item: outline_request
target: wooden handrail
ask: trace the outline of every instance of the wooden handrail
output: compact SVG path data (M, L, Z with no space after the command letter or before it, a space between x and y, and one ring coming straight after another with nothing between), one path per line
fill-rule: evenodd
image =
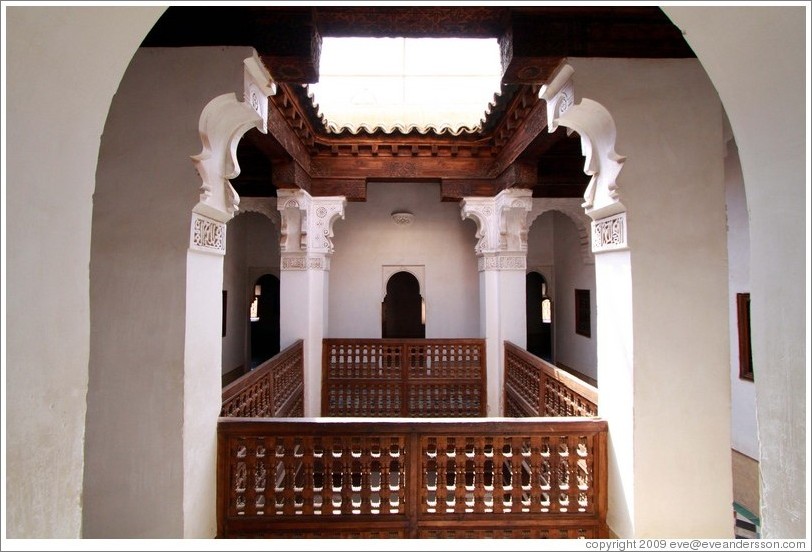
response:
M245 375L231 383L222 390L222 406L220 415L224 417L290 417L303 416L304 375L303 370L303 341L299 340Z
M371 538L473 538L477 537L542 538L606 538L607 478L606 422L597 418L569 420L554 418L413 421L401 418L378 419L372 424L368 418L267 419L221 418L218 424L218 469L217 482L218 537L311 538L348 537Z
M597 388L560 369L510 342L505 340L505 374L504 395L506 415L511 417L534 416L597 416L598 392Z
M487 401L485 339L323 339L322 411L326 416L480 417L486 415Z

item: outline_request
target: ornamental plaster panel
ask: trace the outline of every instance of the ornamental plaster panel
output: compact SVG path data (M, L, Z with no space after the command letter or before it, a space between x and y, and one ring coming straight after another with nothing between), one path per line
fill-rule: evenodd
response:
M194 250L212 253L221 255L225 255L226 251L226 224L193 212L192 216L190 238L190 248Z
M616 141L616 128L613 118L607 109L598 102L585 98L576 104L574 90L571 79L575 69L565 63L558 70L549 83L542 87L539 94L541 98L547 101L548 119L548 132L554 132L560 125L578 133L581 139L582 154L585 158L584 172L592 177L585 192L582 206L593 220L625 211L625 206L621 203L617 185L617 177L626 158L616 153L614 148Z
M310 255L303 253L282 254L281 271L294 271L317 270L329 271L330 267L330 259L329 255L320 254Z
M626 213L623 212L613 216L598 220L592 222L592 249L594 253L624 249L628 248L626 224Z
M525 271L527 267L526 262L526 255L505 255L497 253L495 254L484 254L478 258L478 271L484 271L495 270L499 271L516 270Z

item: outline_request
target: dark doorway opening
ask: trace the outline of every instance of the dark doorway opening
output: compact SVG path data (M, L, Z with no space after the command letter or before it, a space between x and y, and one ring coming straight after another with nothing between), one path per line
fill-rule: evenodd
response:
M423 300L420 294L420 287L417 278L409 272L401 271L392 275L387 283L386 295L382 305L382 338L425 338L425 321Z
M279 280L275 275L267 274L256 280L253 291L255 304L252 304L250 316L251 338L251 365L252 369L280 352L280 287Z
M549 362L553 363L552 338L552 301L548 294L548 284L546 280L540 273L531 272L526 275L526 309L527 331L527 351Z

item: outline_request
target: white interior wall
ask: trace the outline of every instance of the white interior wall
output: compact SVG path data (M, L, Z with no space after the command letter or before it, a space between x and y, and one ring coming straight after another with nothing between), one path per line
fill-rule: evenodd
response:
M561 213L553 211L548 215L552 217L555 229L554 252L555 280L554 324L555 330L555 360L593 379L597 379L597 304L595 290L595 265L584 263L577 228L570 218ZM575 333L575 289L584 289L590 292L591 326L590 337Z
M626 466L633 464L633 480L610 481L610 492L620 490L629 497L631 520L618 519L624 508L609 509L610 526L622 536L731 538L730 399L727 287L727 252L725 221L722 110L715 90L697 60L618 60L570 58L577 102L584 97L600 102L609 110L617 126L616 152L628 157L618 179L618 192L628 211L627 224L631 268L632 312L633 351L610 361L602 355L598 369L602 400L628 400L625 378L612 377L614 372L627 370L622 362L633 362L633 424L624 415L609 421L614 443L633 441L633 460L626 446L609 452ZM598 295L613 294L612 281L597 280ZM697 489L702 489L702 500L697 500Z
M101 135L112 97L134 51L164 7L123 7L119 9L51 6L9 6L3 5L4 114L3 196L4 294L4 367L7 395L4 401L5 450L4 538L79 538L82 528L82 493L90 331L89 277L92 197Z
M479 284L475 251L475 223L461 220L460 207L457 203L441 202L439 184L368 183L367 202L349 202L345 209L345 219L335 223L333 242L336 250L331 258L328 337L381 338L381 305L384 295L381 269L385 265L425 265L426 338L462 338L479 337ZM402 210L411 211L416 216L410 225L397 225L390 213Z
M765 538L809 538L809 461L810 435L807 427L810 365L807 344L810 340L809 311L809 176L807 151L809 135L809 6L753 7L694 7L672 5L662 9L679 27L711 78L723 102L739 149L750 216L750 271L753 361L759 372L755 377L761 477L761 522Z
M554 263L554 249L555 231L551 212L546 212L535 219L531 225L528 234L528 240L527 263L528 269L547 267L551 267ZM548 295L553 296L554 290L548 285ZM548 274L543 274L546 278Z
M731 444L734 449L756 460L759 458L756 413L755 386L753 381L744 380L739 377L740 364L737 305L736 294L750 292L749 266L750 256L749 218L738 152L734 140L729 140L727 147L727 155L725 159L725 186L727 213L727 239L729 266L729 302L730 337L731 415Z
M191 48L183 49L141 49L136 53L112 103L100 150L94 208L91 259L91 351L88 408L83 532L85 537L211 537L214 533L213 461L220 380L220 292L222 284L222 258L213 255L189 253L191 210L198 201L201 182L189 157L202 149L197 123L203 108L215 95L242 89L242 61L252 53L249 48ZM199 347L186 348L186 340L203 321L216 327L203 355ZM201 305L187 303L187 265L201 273L189 274L188 283L203 293ZM209 317L201 313L202 304L214 306Z
M247 225L247 232L245 236L246 261L248 266L252 284L259 277L265 274L272 274L279 278L280 257L279 230L267 216L256 213L245 213L236 217L244 219Z
M241 214L228 222L226 236L226 252L223 265L223 282L222 289L227 292L226 319L226 334L222 341L222 354L221 373L226 374L241 367L245 370L247 359L246 352L247 340L249 293L246 254L246 238L248 222L248 217L257 216L250 214Z

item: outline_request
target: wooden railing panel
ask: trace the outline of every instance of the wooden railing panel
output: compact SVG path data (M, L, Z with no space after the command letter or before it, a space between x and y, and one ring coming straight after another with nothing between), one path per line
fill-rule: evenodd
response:
M300 340L253 370L225 387L222 392L222 406L220 415L224 417L295 417L304 415L303 404L304 385L303 360L303 341Z
M398 419L340 421L335 419L275 420L221 418L218 428L218 536L285 537L295 536L330 537L472 537L589 538L606 536L606 423L601 420L562 420L540 418L518 421L445 421L415 423Z
M505 341L505 384L504 389L505 415L509 417L541 416L566 417L597 416L598 392L596 388L568 373L518 347L511 342Z
M376 339L325 339L323 343L323 408L326 416L349 417L393 417L484 417L486 406L486 391L485 342L480 339L434 339L412 340Z

